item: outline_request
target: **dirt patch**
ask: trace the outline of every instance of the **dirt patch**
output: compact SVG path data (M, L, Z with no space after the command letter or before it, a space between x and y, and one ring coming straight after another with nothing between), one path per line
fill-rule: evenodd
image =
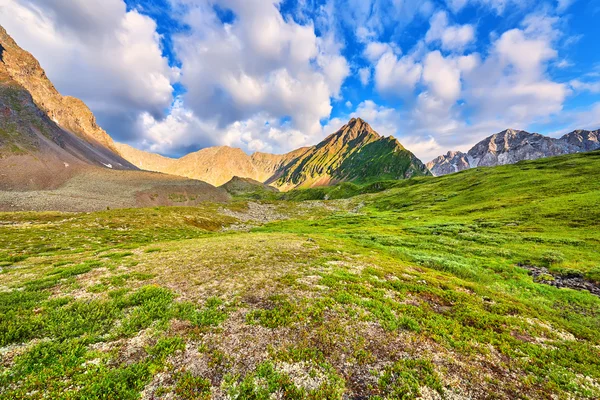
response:
M289 216L283 214L277 211L277 206L270 204L266 204L255 202L248 202L246 211L235 211L225 208L221 208L218 210L221 214L235 218L243 222L249 222L266 223L274 221L289 219Z

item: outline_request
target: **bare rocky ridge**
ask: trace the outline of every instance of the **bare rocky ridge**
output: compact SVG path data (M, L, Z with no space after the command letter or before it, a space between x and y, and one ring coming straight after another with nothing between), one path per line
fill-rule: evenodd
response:
M306 150L305 148L297 150L287 154L280 155L264 153L254 153L251 157L240 149L226 146L221 146L206 148L177 159L166 157L156 154L139 150L125 144L115 143L119 153L126 159L141 169L159 172L201 180L216 186L221 186L235 177L242 177L251 179L262 183L274 175L284 166Z
M467 156L465 153L458 151L449 151L447 154L439 156L426 164L427 168L431 171L434 176L440 176L464 170L470 168Z
M378 134L362 119L356 118L315 146L302 148L280 155L257 152L249 156L240 149L225 146L206 148L178 159L169 158L137 150L128 145L116 144L121 155L139 168L202 180L217 186L223 185L234 177L247 178L270 185L284 191L300 187L314 187L328 185L346 181L366 181L370 179L403 179L429 173L423 163L407 150L393 137L383 137Z
M68 96L64 97L58 92L41 67L38 61L28 52L20 48L0 25L0 45L2 49L2 62L9 76L27 90L31 95L35 104L49 116L51 120L67 131L71 132L90 142L107 148L116 153L116 149L113 140L103 129L99 127L94 116L90 110L81 100ZM119 164L112 168L133 169L132 165L121 159Z
M600 149L600 130L593 131L577 130L567 134L558 139L524 131L508 129L484 139L469 150L467 154L459 152L449 152L445 155L440 156L428 163L427 167L435 176L439 176L472 168L484 166L493 166L511 164L524 160L533 160L546 157L590 151Z

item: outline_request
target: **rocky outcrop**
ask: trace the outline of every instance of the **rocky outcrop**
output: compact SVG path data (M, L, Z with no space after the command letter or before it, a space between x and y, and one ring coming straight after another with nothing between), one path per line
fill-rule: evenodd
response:
M535 133L530 133L525 131L509 129L493 135L476 144L473 148L467 152L470 167L493 166L511 164L524 160L532 160L550 156L554 156L574 152L577 150L569 146L558 140Z
M438 157L427 164L430 171L436 176L440 176L470 168L511 164L524 160L533 160L546 157L590 151L600 149L599 131L592 131L578 130L565 135L558 139L520 130L509 129L488 137L471 148L466 155L460 152L449 152L445 155Z
M564 143L566 145L572 146L580 152L591 151L595 150L600 149L600 130L592 131L580 130L576 130L572 132L567 134L560 138L560 142Z

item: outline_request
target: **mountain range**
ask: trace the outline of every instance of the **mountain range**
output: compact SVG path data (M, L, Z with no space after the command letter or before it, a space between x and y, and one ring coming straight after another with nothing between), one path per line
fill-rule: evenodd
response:
M427 163L428 168L434 176L440 176L476 167L512 164L524 160L532 160L546 157L590 151L600 149L600 130L593 131L577 130L567 134L557 139L535 133L531 133L521 130L508 129L490 136L475 145L466 153L458 151L450 151L446 154L442 155Z
M48 78L37 60L28 52L20 48L4 29L0 26L0 210L29 209L34 201L37 209L96 209L110 206L129 207L144 205L192 205L205 200L228 201L230 194L249 186L272 187L282 191L332 185L343 182L367 183L379 180L396 180L429 175L443 175L474 167L499 165L556 155L600 149L599 131L574 131L558 139L510 129L488 137L466 153L449 152L425 165L394 137L382 137L362 118L352 118L348 123L316 145L297 149L285 154L256 153L249 155L240 149L225 146L206 148L177 159L142 151L125 144L116 143L98 124L92 112L80 99L61 95ZM44 191L59 189L63 192L50 194ZM62 206L75 202L76 206Z
M265 183L284 191L296 188L324 186L346 181L361 182L385 179L402 179L430 174L425 166L416 156L406 149L393 137L383 137L373 130L370 125L360 118L353 118L345 125L315 146L301 148L282 155L259 153L248 155L240 149L225 146L206 148L178 159L169 158L141 151L125 144L117 144L117 149L122 156L139 168L202 180L216 186L222 185L234 177L249 178L259 182Z

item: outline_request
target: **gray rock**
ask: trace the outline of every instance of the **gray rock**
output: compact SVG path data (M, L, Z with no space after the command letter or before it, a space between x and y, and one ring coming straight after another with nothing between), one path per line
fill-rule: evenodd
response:
M496 166L516 163L523 160L533 160L546 157L590 151L600 149L600 130L593 131L577 130L565 135L559 139L519 130L508 129L488 137L471 148L467 154L460 152L449 152L445 155L440 156L428 163L427 166L434 176L439 176L471 168L486 166Z
M434 176L440 176L471 168L466 154L459 151L449 151L446 155L442 155L426 164L427 167Z

